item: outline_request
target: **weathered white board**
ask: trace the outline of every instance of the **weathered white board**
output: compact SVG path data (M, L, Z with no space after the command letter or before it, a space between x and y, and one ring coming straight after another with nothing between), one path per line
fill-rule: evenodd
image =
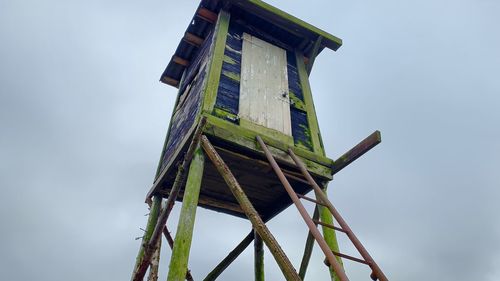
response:
M250 121L256 124L279 131L290 136L292 136L288 83L286 51L283 49L248 34L244 33L243 36L242 55L240 88L239 109L239 117Z

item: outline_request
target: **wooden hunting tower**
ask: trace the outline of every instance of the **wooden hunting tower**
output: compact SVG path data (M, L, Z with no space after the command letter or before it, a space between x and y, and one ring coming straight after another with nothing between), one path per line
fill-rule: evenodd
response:
M156 243L175 200L184 201L169 272L169 281L185 278L192 231L192 219L198 206L251 220L256 235L249 234L251 239L263 239L275 257L288 280L297 280L298 276L287 259L280 261L278 257L282 253L264 223L288 207L315 187L321 187L319 201L326 207L326 185L333 175L380 141L379 132L374 134L337 161L326 158L309 83L309 75L316 56L325 49L337 50L343 44L340 39L259 0L202 0L195 14L160 80L179 89L153 186L147 195L147 201L152 205L148 225L132 280L140 280L154 255L160 249ZM325 226L324 235L330 251L338 253L331 212L325 207L319 207L313 223ZM344 275L339 257L337 266L329 259L334 277L343 280ZM166 207L161 208L162 198L167 198Z

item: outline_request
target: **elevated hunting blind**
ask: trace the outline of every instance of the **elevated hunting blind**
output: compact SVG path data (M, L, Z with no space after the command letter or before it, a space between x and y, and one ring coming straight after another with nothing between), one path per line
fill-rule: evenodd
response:
M264 240L288 280L303 279L312 247L309 241L300 272L296 272L264 224L292 204L296 205L310 228L310 233L319 243L326 255L333 279L346 280L340 257L353 258L339 253L334 230L344 231L350 238L354 235L336 212L326 197L326 185L335 173L380 142L380 136L377 131L336 161L326 158L309 83L309 75L316 57L325 49L337 50L343 44L340 39L259 0L202 0L195 14L160 80L179 89L154 183L147 195L147 200L151 205L151 214L133 275L131 280L141 280L150 264L153 280L155 270L152 261L159 251L160 232L169 237L165 224L175 200L184 202L174 243L167 238L173 249L168 280L189 279L187 265L196 205L251 220L254 231L241 243ZM312 219L306 214L299 197L319 204ZM372 277L386 280L376 264L360 250L364 260L373 270ZM216 268L205 280L214 280L222 270ZM314 189L318 200L304 196ZM317 224L323 225L323 238L316 228ZM340 227L333 227L333 216L339 223ZM165 206L161 207L162 198L167 198ZM256 272L263 269L256 262Z

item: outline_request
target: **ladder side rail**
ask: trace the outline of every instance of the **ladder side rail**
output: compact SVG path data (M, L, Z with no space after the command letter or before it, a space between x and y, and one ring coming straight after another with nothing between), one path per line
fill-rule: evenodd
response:
M359 240L350 228L346 222L328 199L324 193L311 176L302 162L294 153L290 148L288 151L290 155L305 177L309 182L315 191L320 201L327 205L328 208L341 227L345 232L348 237L364 259L369 265L373 272L380 281L389 281L385 275Z
M264 152L273 169L277 175L299 212L302 217L309 228L310 231L318 243L320 247L328 259L330 264L341 281L347 281L349 280L344 271L336 259L330 248L320 233L315 224L309 216L306 210L302 204L299 198L288 181L265 144L261 138L258 135L256 138Z

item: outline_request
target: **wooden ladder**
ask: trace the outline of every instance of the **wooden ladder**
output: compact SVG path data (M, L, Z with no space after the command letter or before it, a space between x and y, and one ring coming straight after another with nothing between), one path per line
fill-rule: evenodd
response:
M367 265L371 268L372 272L370 276L372 280L388 281L388 279L355 235L339 213L328 199L324 192L313 179L300 159L294 153L291 149L288 149L288 153L295 163L297 168L301 171L303 175L314 190L317 199L310 198L296 193L288 181L286 177L266 145L258 135L256 138L263 150L274 171L283 185L308 227L312 235L319 245L326 257L327 265L331 266L333 270L341 281L349 281L342 267L336 259L335 256L355 261ZM362 259L354 257L338 252L332 251L323 237L317 228L317 224L345 233L362 257ZM335 226L323 223L318 220L313 220L309 215L300 200L299 197L325 207L330 211L332 215L338 223L340 227Z

